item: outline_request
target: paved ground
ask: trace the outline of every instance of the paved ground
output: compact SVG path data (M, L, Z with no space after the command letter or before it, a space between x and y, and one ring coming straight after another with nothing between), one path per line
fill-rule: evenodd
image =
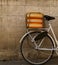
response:
M0 65L31 65L28 63L23 59L24 60L16 61L0 61ZM43 65L58 65L58 57L54 58L53 58L48 62Z

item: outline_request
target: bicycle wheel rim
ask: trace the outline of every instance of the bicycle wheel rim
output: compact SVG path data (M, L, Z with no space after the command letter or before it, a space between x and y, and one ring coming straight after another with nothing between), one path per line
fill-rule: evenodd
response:
M22 47L24 43L23 43L25 39L28 35L27 35L22 42L21 47L21 51L23 58L27 61L32 64L38 64L36 65L41 64L42 64L46 62L52 57L53 51L53 49L50 56L45 60L39 63L35 63L31 61L25 57L23 52ZM52 49L54 47L53 44L53 42L51 38L47 35L47 36L50 40L52 44ZM38 33L38 32L34 32L30 34L37 33Z

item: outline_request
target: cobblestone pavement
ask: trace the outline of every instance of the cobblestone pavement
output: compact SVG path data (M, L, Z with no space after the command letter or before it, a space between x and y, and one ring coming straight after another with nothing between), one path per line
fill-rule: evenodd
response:
M0 61L0 65L29 65L31 64L27 63L24 59L19 61L13 61L15 60L11 61ZM51 60L44 64L45 65L58 65L58 57L54 58L51 59Z

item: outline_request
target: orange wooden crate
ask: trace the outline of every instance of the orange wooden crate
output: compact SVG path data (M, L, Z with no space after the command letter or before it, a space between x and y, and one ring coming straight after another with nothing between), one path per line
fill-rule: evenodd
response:
M41 13L37 12L29 12L31 13L27 13L26 18L27 27L30 28L43 28L43 16L45 16Z

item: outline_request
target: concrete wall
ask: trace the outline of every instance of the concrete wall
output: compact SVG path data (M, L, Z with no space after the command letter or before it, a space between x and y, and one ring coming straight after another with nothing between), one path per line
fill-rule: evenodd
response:
M19 47L20 45L19 41L22 36L25 32L26 31L25 22L25 14L28 12L32 12L30 11L37 12L41 12L45 14L51 15L56 17L56 18L52 24L53 27L56 35L58 39L58 0L0 0L0 59L4 59L8 58L6 59L13 58L14 55L15 60L18 56L18 52L19 54L19 58L20 56L19 49L20 51Z

